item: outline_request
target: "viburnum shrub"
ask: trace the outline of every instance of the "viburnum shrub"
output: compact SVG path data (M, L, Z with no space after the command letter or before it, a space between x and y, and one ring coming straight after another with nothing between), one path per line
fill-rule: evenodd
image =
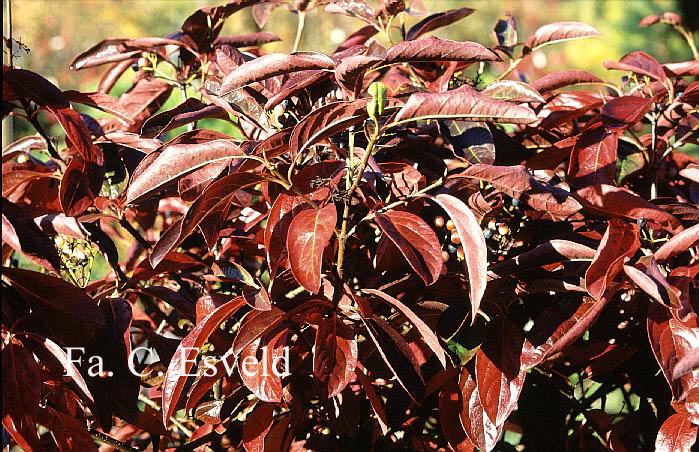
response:
M544 25L522 43L511 15L496 24L494 47L439 38L429 34L474 12L464 7L430 15L407 28L403 1L382 1L375 9L361 1L266 3L240 0L195 11L178 30L165 38L107 39L77 56L73 70L109 65L95 92L62 91L40 75L24 69L3 66L3 114L28 121L37 131L2 149L3 292L2 311L3 425L14 443L26 450L90 451L99 445L120 450L474 450L649 450L691 450L699 423L699 258L699 160L685 151L698 148L699 61L692 37L674 12L647 18L640 24L668 23L686 37L695 60L664 64L640 50L606 63L609 82L581 69L555 72L536 79L518 69L521 62L548 44L599 35L595 28L575 21ZM259 46L280 39L271 32L221 36L224 20L250 6L259 25L280 5L298 14L297 48L308 9L318 7L366 22L330 56L315 52L265 53ZM131 69L136 73L130 88L116 99L109 94ZM73 109L77 103L109 113L98 119ZM102 255L109 267L96 277L90 272ZM54 118L66 134L47 133ZM171 98L182 102L167 111L161 107Z

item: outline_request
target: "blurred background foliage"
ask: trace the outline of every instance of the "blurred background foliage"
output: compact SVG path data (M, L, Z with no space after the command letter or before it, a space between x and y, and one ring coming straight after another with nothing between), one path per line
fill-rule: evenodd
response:
M431 13L466 6L477 9L473 15L451 26L438 31L439 36L457 40L470 40L493 46L495 41L492 31L494 24L509 11L517 20L520 41L524 40L540 26L555 21L574 20L588 23L601 31L601 37L548 47L521 68L533 77L564 68L586 69L610 80L620 76L619 72L609 73L601 66L604 59L616 60L630 51L642 49L663 62L684 61L692 58L685 41L668 26L661 25L646 29L638 28L639 20L649 14L678 10L674 0L421 0ZM91 90L95 88L99 75L104 68L96 68L73 72L68 69L69 63L76 54L103 39L113 37L163 36L178 29L186 17L199 7L222 4L223 0L12 0L13 37L31 49L28 53L20 51L16 64L49 77L63 89ZM358 20L339 15L325 13L319 7L309 14L300 49L332 52L345 36L364 25ZM296 29L296 15L278 7L264 29L278 34L283 41L266 45L265 51L287 51L291 49ZM258 31L249 8L228 19L223 35ZM406 28L422 18L407 17ZM6 22L7 8L3 8L3 14Z

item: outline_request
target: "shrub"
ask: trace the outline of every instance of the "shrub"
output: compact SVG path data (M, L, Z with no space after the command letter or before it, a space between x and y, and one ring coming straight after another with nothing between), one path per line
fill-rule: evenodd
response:
M37 131L3 149L3 425L14 443L26 450L95 450L99 442L121 450L195 448L263 450L477 449L629 449L690 450L699 425L698 310L699 170L696 154L699 94L698 61L662 64L641 50L605 64L619 84L576 69L554 72L531 82L517 66L533 52L556 42L597 36L595 28L577 21L547 24L522 43L511 16L495 25L496 47L440 39L429 34L472 13L464 7L430 15L406 31L401 18L406 7L403 1L384 1L375 9L360 1L326 2L325 11L350 15L367 23L329 56L313 52L263 53L258 46L280 39L271 32L220 36L224 20L248 6L261 24L281 5L297 13L301 31L309 2L257 4L240 0L195 11L178 31L164 38L108 39L77 56L71 69L108 65L96 92L61 91L39 74L3 66L3 114L25 118ZM667 23L684 35L696 57L693 39L675 13L645 18L641 24ZM136 74L129 90L115 99L108 93L132 67ZM63 127L64 137L46 133L46 113ZM76 111L76 103L109 113L98 118ZM103 257L109 267L91 278L91 270ZM172 110L161 108L168 98L183 98ZM221 133L221 121L236 132Z

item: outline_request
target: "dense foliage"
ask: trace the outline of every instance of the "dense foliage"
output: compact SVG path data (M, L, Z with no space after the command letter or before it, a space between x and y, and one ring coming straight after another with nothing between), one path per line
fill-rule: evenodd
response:
M530 81L518 64L551 43L597 36L596 28L576 21L547 24L521 42L511 15L495 24L493 47L432 37L434 30L467 18L474 10L463 8L432 14L406 30L404 1L383 0L375 9L362 1L302 2L234 0L223 6L199 9L168 37L103 40L74 59L72 70L108 65L96 92L61 91L42 76L24 69L3 66L3 114L26 119L37 131L3 149L2 189L3 285L2 318L3 425L14 443L26 450L96 450L99 443L122 450L240 449L250 450L474 450L631 450L688 451L696 440L699 421L699 258L699 160L686 151L698 144L699 60L693 39L675 13L647 17L640 25L667 24L685 36L695 61L662 64L641 50L605 64L614 83L574 68ZM366 23L331 55L309 52L266 54L259 47L279 38L271 32L220 36L224 21L247 6L261 25L278 6L297 13L301 33L308 8L349 15ZM131 67L137 71L131 88L116 99L109 92ZM103 277L89 278L101 254L110 267ZM76 111L76 103L109 113L99 118ZM48 136L46 124L56 120L65 136ZM163 111L162 106L173 95L183 99L176 108ZM223 121L238 131L231 137L213 126ZM501 72L488 84L486 66Z

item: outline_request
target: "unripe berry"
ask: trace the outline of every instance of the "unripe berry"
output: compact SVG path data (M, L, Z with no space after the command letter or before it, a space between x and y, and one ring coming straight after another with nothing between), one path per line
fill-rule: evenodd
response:
M501 235L506 235L508 234L510 230L508 225L503 223L502 223L498 225L498 233Z
M443 227L445 223L444 217L443 217L440 215L439 215L434 218L434 225L439 228Z
M448 220L446 223L446 226L447 230L452 231L455 229L455 226L452 220Z
M442 251L441 254L442 260L443 262L447 262L448 261L450 257L448 252L446 251Z

